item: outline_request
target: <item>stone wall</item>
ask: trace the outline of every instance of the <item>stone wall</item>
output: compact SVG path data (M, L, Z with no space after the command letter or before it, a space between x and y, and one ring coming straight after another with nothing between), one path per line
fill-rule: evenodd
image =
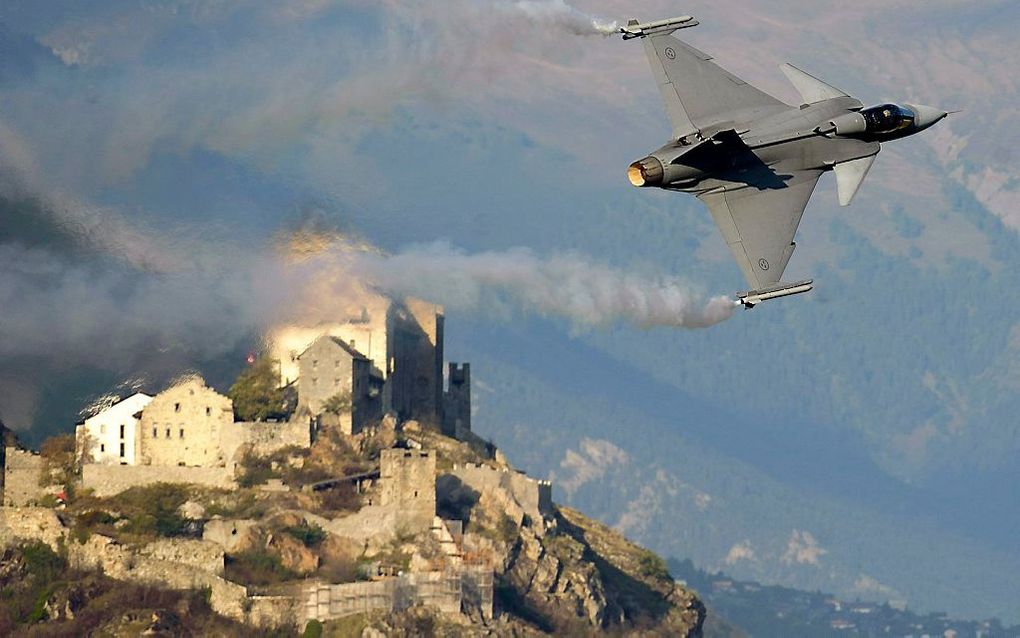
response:
M538 522L553 515L552 488L549 481L534 479L521 472L512 470L499 470L487 466L470 464L456 465L447 475L455 477L463 485L481 494L487 490L502 490L512 497L532 520ZM456 482L440 480L436 483L441 491L457 486Z
M44 461L39 455L32 452L11 447L3 449L3 498L2 502L4 506L24 506L36 502L45 496L49 492L39 485Z
M396 507L400 517L398 524L405 527L410 531L424 531L430 529L436 510L436 456L434 451L392 448L383 450L380 455L379 505Z
M56 551L62 539L66 538L67 531L57 516L55 511L49 508L33 507L2 507L0 511L0 547L8 547L14 545L23 540L36 540L44 542Z
M187 566L222 576L224 568L224 548L216 543L204 540L182 539L159 539L148 544L141 548L140 553L150 558Z
M285 447L293 446L308 448L311 444L311 425L306 421L297 420L290 422L232 422L223 427L220 445L228 468L239 462L244 450L250 450L260 456L265 456Z
M131 466L92 464L85 464L82 471L82 487L94 490L96 496L104 497L117 494L133 486L146 485L162 482L192 484L231 489L236 487L232 475L226 468L143 465Z
M186 380L157 395L142 411L141 426L138 436L138 463L148 465L175 466L180 465L205 467L224 466L226 461L222 447L223 430L234 423L233 408L231 400L208 387L201 378L195 377Z

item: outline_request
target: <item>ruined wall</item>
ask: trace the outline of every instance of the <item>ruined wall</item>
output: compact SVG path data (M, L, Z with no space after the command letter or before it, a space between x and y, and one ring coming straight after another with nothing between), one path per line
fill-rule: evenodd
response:
M140 551L141 555L157 560L168 561L180 565L184 565L218 575L222 575L224 568L224 548L213 542L203 540L183 539L172 539L168 538L154 541L142 547Z
M246 587L227 581L213 571L145 554L145 547L139 552L110 538L93 533L84 544L73 542L68 544L68 560L71 567L79 569L96 569L115 579L148 584L171 589L193 589L210 588L210 605L216 612L243 622L246 618L246 610L249 606ZM169 541L173 543L195 543L201 541ZM179 552L187 551L183 544ZM219 569L223 570L221 559Z
M233 424L233 408L231 400L207 387L202 379L196 377L172 387L157 395L142 411L141 430L138 437L139 463L147 465L212 467L225 465L225 459L221 445L223 430Z
M462 484L479 493L489 490L503 490L515 500L530 518L536 522L552 516L553 510L551 482L544 480L533 479L522 472L510 470L498 470L487 466L470 464L456 465L447 475L455 477ZM440 490L445 490L450 483L441 479L437 484Z
M2 507L0 511L0 547L8 547L16 544L24 540L38 540L44 542L56 551L59 547L61 539L66 538L67 530L60 521L53 509L37 507Z
M3 460L3 506L24 506L37 501L45 496L49 491L39 486L44 461L40 456L31 452L7 446L4 450Z
M94 495L102 497L114 495L134 486L151 484L162 482L194 484L231 489L237 487L228 468L142 465L131 466L92 464L85 464L82 473L82 487L96 491Z
M383 450L380 455L379 504L383 506L396 506L401 518L398 524L404 525L410 530L426 530L430 528L436 511L436 456L434 451L390 448Z
M471 399L470 364L449 363L448 372L448 389L443 398L443 434L461 440L465 438L466 433L471 432Z
M311 444L311 427L307 421L297 420L289 422L233 422L224 426L222 430L220 446L228 469L240 461L244 451L249 449L259 456L265 456L283 448L293 446L308 448Z

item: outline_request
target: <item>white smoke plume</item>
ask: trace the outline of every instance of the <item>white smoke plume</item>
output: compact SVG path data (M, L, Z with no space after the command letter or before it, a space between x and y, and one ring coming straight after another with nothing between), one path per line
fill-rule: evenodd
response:
M657 327L705 328L729 319L737 305L732 298L717 296L705 301L693 293L690 285L674 277L649 278L613 269L572 254L542 258L525 248L469 254L442 242L408 249L397 254L359 253L351 263L351 269L373 286L396 297L415 296L430 299L455 309L477 310L494 301L506 301L526 311L564 318L579 327L596 327L625 322L644 328Z
M552 25L574 35L598 35L609 36L618 32L619 26L616 21L606 21L598 17L587 14L561 0L520 0L511 5L534 22L540 24Z

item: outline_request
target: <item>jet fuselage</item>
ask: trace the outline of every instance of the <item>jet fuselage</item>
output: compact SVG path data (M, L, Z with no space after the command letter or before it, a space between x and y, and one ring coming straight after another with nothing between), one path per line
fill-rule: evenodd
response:
M841 97L795 108L784 109L749 123L724 122L702 140L681 140L668 143L632 165L629 174L635 186L657 186L664 189L698 194L715 189L729 190L746 187L783 188L784 176L802 170L830 171L837 164L874 155L879 152L881 143L918 133L946 116L945 112L921 106L882 105L862 110L858 100L848 97Z

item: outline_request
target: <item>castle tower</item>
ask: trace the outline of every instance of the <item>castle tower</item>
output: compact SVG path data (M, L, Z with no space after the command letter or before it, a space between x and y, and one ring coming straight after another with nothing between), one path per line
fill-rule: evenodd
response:
M471 431L471 399L470 364L466 363L460 364L450 362L448 369L448 390L444 393L443 410L443 426L442 430L444 435L460 439L464 433Z
M397 507L400 519L399 524L411 531L422 531L430 528L436 512L436 457L434 451L393 448L381 450L380 457L380 505Z

